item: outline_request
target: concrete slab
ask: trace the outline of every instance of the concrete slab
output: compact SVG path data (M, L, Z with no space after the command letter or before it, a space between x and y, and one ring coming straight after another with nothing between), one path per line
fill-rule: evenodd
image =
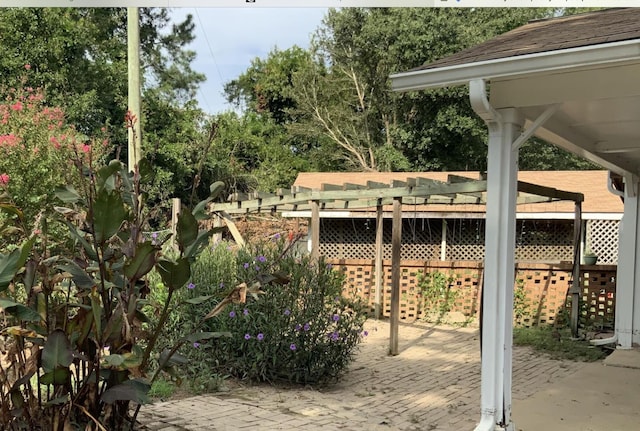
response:
M604 360L604 364L608 366L614 366L628 368L640 369L640 348L636 348L632 349L618 349L613 352Z

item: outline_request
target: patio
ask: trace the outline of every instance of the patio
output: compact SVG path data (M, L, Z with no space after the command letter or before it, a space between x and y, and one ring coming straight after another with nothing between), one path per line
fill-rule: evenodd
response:
M436 327L418 324L400 325L399 336L400 354L393 357L387 355L389 324L384 321L369 320L366 325L369 332L348 374L336 385L325 390L295 387L260 385L234 385L230 391L153 404L142 409L141 420L149 430L285 430L395 430L404 431L433 430L438 431L472 429L478 420L478 399L480 395L480 372L479 335L477 328ZM618 362L636 369L604 365L600 362L588 364L553 360L535 353L530 348L514 347L513 404L517 416L516 429L526 431L548 430L553 431L573 430L612 431L633 429L640 420L640 400L633 395L640 384L640 364L632 364L616 359L616 355L630 352L617 351L604 362Z

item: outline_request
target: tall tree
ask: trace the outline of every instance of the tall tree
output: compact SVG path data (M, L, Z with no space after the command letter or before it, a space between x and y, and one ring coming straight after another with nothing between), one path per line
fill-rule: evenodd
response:
M448 169L477 169L485 167L485 129L470 108L465 88L441 89L416 93L398 94L390 91L389 74L402 71L436 60L521 25L534 18L549 16L553 11L549 9L506 9L346 8L330 11L316 34L313 49L318 60L315 66L297 74L294 79L294 91L298 112L302 120L297 127L316 134L321 132L330 139L335 151L340 152L353 169L366 170L414 169L419 170Z

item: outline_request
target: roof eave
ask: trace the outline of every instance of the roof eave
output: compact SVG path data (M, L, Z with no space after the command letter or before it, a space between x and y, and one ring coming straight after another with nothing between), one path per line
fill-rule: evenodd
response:
M467 84L474 79L491 79L525 75L537 73L596 67L611 63L640 61L640 39L633 40L545 52L443 67L398 73L390 76L393 90L400 92Z

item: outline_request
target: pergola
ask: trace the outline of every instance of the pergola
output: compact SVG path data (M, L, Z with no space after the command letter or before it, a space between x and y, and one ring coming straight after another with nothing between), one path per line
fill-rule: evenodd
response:
M319 191L295 185L290 191L281 189L275 193L232 194L226 203L211 204L210 211L219 213L225 220L230 220L232 215L244 215L254 212L311 211L310 235L311 239L311 256L319 258L320 230L320 210L345 210L361 208L376 208L376 250L375 255L376 303L376 317L380 316L382 290L383 252L383 212L385 207L392 206L393 216L392 220L390 338L389 352L393 355L398 355L398 335L400 298L402 215L402 205L441 204L445 205L468 204L486 205L488 180L471 180L466 177L449 175L447 182L418 177L401 181L393 180L389 184L370 181L365 185L353 184L322 184ZM578 315L579 246L581 219L581 207L584 197L581 193L568 192L529 183L516 181L515 202L523 204L569 200L575 202L574 271L574 294L572 321L577 329Z
M640 8L608 10L533 22L477 46L424 66L391 76L393 90L410 91L449 86L468 85L471 104L476 113L485 121L489 130L488 153L488 180L484 306L482 359L481 418L476 430L515 429L511 416L512 335L515 215L518 148L529 138L534 135L601 165L624 179L624 186L615 187L610 179L610 190L624 198L624 215L620 233L615 332L618 348L627 349L640 342L640 253L636 247L640 238L640 201L638 196L640 163Z

